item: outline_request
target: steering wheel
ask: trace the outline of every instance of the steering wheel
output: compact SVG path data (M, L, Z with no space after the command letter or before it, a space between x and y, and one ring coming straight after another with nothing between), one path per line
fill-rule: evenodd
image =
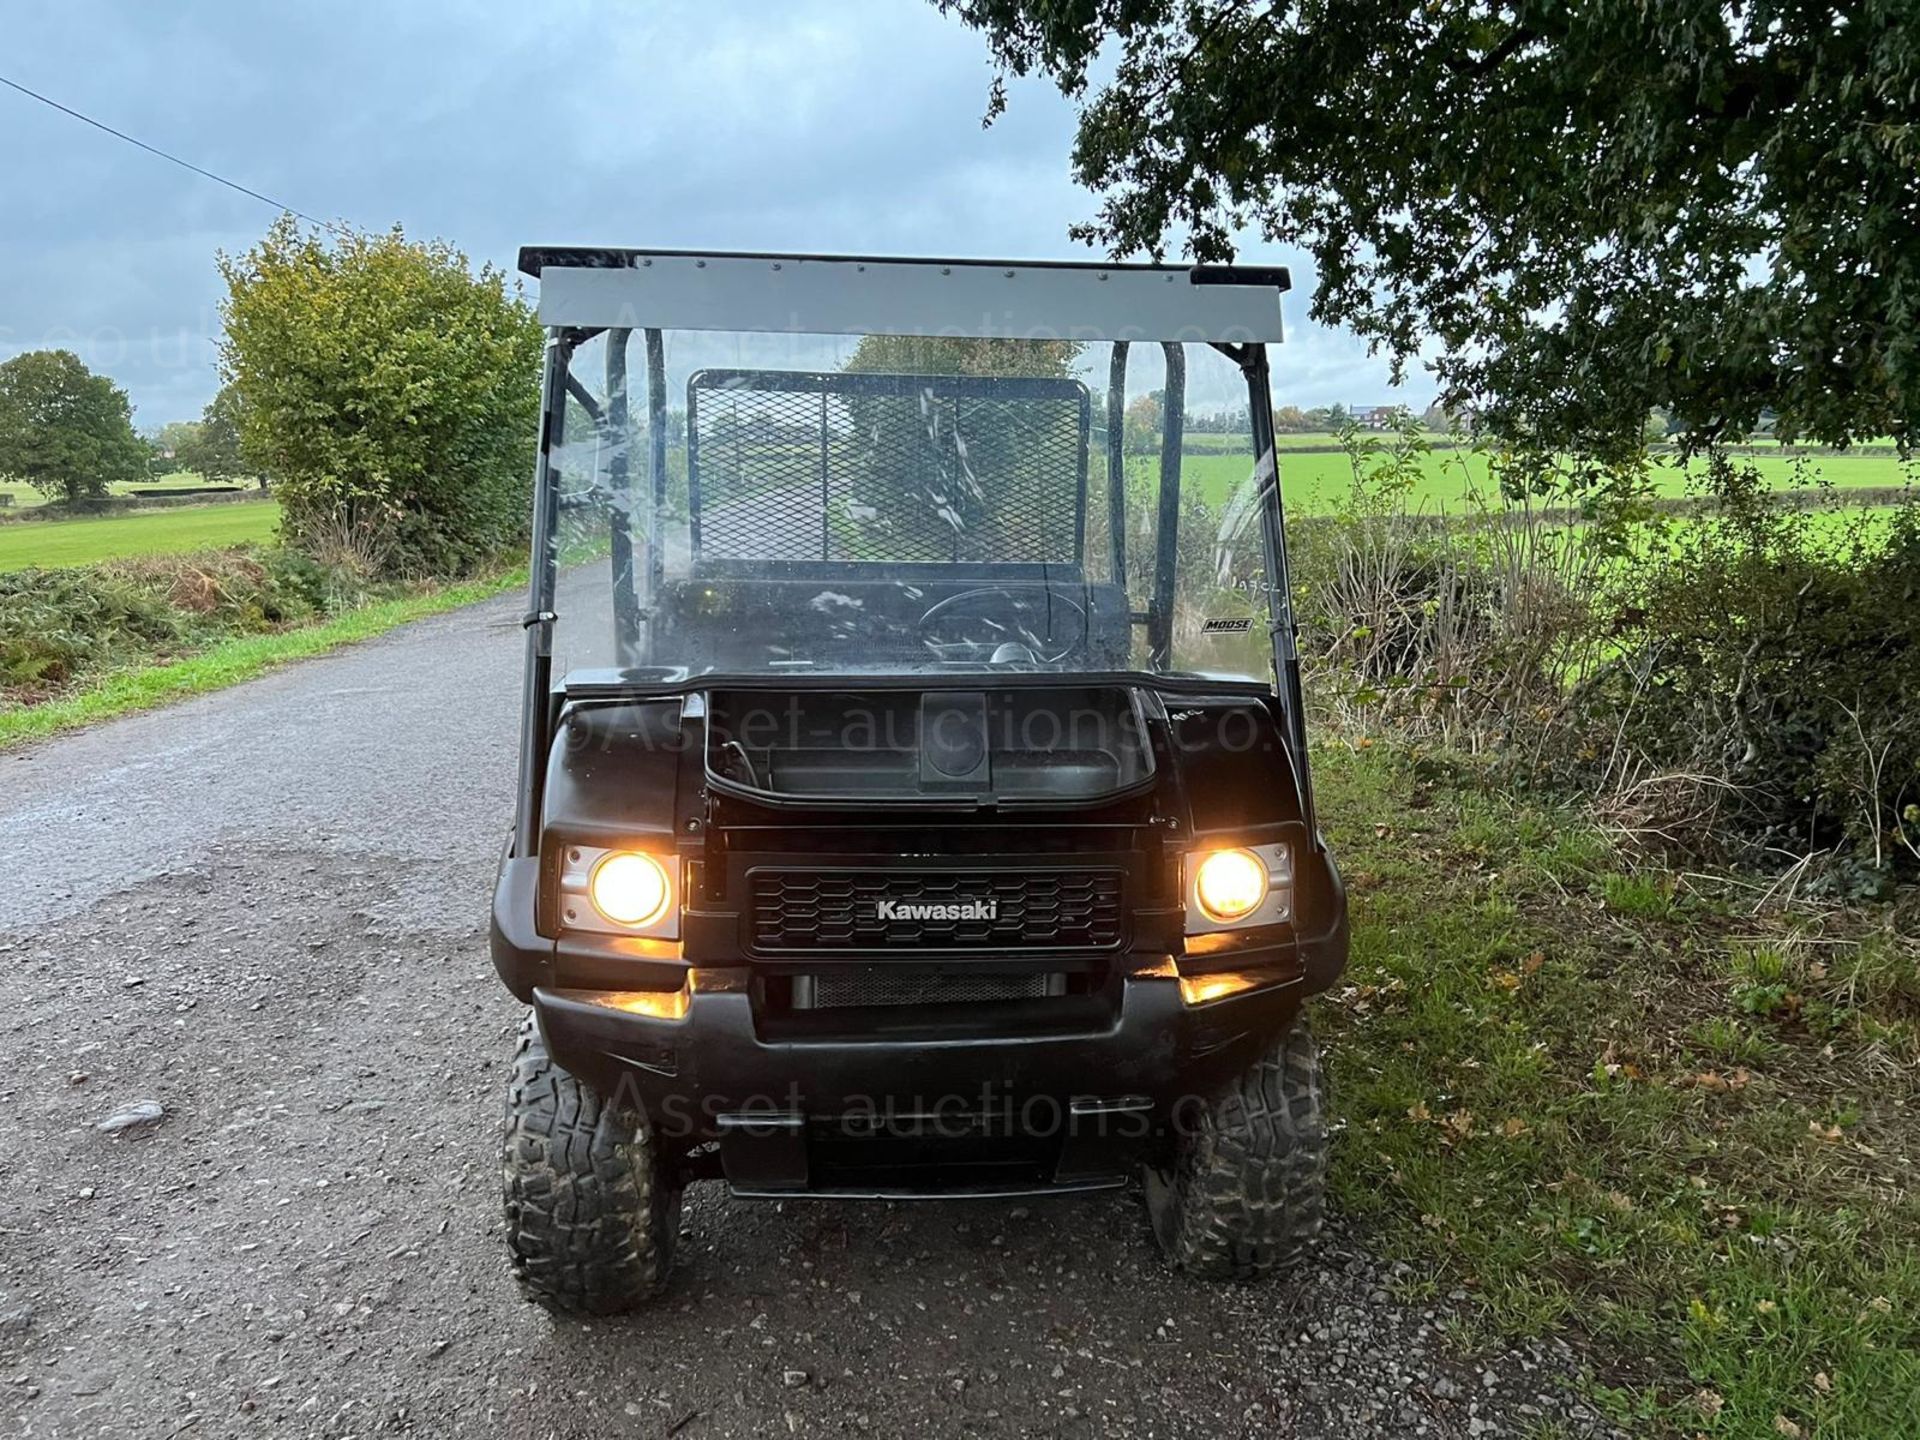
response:
M960 592L934 603L920 618L918 627L923 644L941 661L973 663L1024 660L1030 663L1059 664L1086 644L1088 615L1085 605L1047 586L985 586ZM932 632L941 621L972 620L971 629L991 631L988 638L940 639Z

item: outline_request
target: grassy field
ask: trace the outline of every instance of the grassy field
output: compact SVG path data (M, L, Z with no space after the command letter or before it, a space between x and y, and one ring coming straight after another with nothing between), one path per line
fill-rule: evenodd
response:
M1796 459L1763 455L1752 461L1762 476L1776 489L1810 489L1825 484L1837 490L1900 487L1909 475L1894 456L1837 456ZM1281 457L1281 480L1291 509L1306 514L1323 512L1334 506L1352 485L1352 465L1344 454L1310 453ZM1425 459L1425 476L1411 500L1417 508L1459 507L1470 485L1486 490L1490 486L1486 458L1464 450L1431 452ZM1250 453L1187 454L1182 470L1183 486L1191 486L1216 506L1251 474ZM1664 462L1657 466L1657 488L1662 495L1681 496L1689 493L1688 471ZM1153 462L1136 457L1133 464L1150 466Z
M1463 1342L1572 1329L1598 1341L1596 1387L1632 1434L1865 1440L1920 1435L1920 1202L1920 943L1889 913L1769 904L1766 882L1666 873L1616 846L1580 813L1481 789L1469 771L1366 742L1324 748L1316 762L1321 814L1345 869L1354 911L1353 960L1344 984L1315 1008L1340 1123L1333 1185L1341 1208L1375 1228L1379 1245L1413 1262L1421 1296L1466 1290L1477 1318Z
M1222 432L1199 432L1188 430L1184 436L1184 447L1188 452L1244 451L1249 444L1245 434ZM1338 447L1339 438L1331 432L1281 432L1276 435L1276 447L1282 451L1306 448L1312 449ZM1452 443L1452 437L1442 432L1423 432L1427 441L1436 445Z
M0 526L0 571L85 564L137 554L174 553L270 538L277 524L277 506L265 500L156 511L138 515ZM1825 484L1839 490L1901 486L1908 474L1892 456L1837 456L1802 460L1763 456L1753 462L1776 488L1806 489ZM1342 454L1306 453L1282 459L1282 477L1290 507L1298 514L1324 513L1338 503L1351 484L1351 464ZM1425 460L1426 475L1410 502L1419 509L1459 508L1470 485L1488 488L1486 459L1461 450L1432 452ZM1183 468L1183 484L1217 506L1248 478L1251 462L1246 453L1188 453ZM1660 466L1660 492L1677 496L1689 493L1686 473L1673 465ZM1142 470L1153 465L1146 457L1134 457L1131 463ZM1282 439L1324 441L1328 437L1296 436ZM199 477L179 477L180 483L191 483Z
M181 471L144 479L135 486L116 484L109 486L109 495L127 495L133 489L176 489L196 487L209 483L198 472ZM0 494L13 496L10 508L15 510L33 508L46 503L46 496L36 488L24 481L0 479Z
M0 525L0 571L80 565L141 554L176 553L270 539L277 528L279 509L269 498L258 502L234 502L160 510L134 515Z

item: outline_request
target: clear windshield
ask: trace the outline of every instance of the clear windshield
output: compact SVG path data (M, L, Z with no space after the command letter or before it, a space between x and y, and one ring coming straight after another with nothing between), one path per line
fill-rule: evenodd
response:
M1272 683L1268 575L1256 492L1246 382L1238 366L1209 346L611 330L576 348L561 397L552 482L559 494L555 670L621 669L695 673L1153 672L1230 674Z

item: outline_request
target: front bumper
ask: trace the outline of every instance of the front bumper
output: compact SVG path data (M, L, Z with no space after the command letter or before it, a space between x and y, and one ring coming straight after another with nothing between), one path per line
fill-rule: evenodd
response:
M694 970L678 1018L632 1012L630 993L536 989L532 999L554 1060L618 1104L645 1111L669 1154L716 1140L725 1177L739 1194L804 1192L893 1196L1096 1188L1120 1184L1165 1126L1288 1027L1301 1002L1300 976L1274 971L1256 988L1198 1006L1186 1004L1170 964L1116 978L1102 995L982 1006L950 1019L913 1006L769 1016L756 1013L751 979L731 969Z

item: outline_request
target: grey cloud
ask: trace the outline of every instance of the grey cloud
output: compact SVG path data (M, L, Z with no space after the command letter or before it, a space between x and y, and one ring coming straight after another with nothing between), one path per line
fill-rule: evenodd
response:
M1045 85L1018 86L1011 111L990 130L979 125L990 77L982 41L926 6L883 0L731 8L595 3L484 7L437 0L308 8L220 1L179 7L70 0L11 13L4 73L79 109L318 217L448 238L473 257L509 267L520 243L615 243L750 249L1056 257L1074 254L1065 228L1096 204L1067 174L1073 117ZM252 244L273 217L269 208L179 169L1 89L0 354L63 342L127 386L143 425L192 416L212 394L220 288L214 252ZM1352 337L1306 324L1302 257L1255 245L1247 257L1293 262L1301 289L1288 303L1291 341L1276 358L1276 392L1294 404L1383 399L1388 372Z

